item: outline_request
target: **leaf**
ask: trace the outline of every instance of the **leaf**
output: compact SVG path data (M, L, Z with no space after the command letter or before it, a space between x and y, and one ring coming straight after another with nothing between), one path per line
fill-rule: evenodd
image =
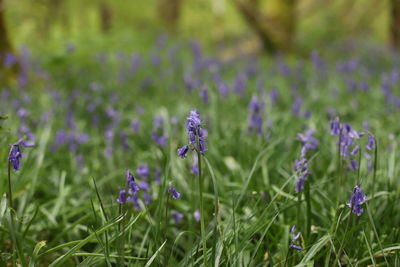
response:
M306 263L311 261L314 257L329 240L329 235L325 235L319 239L308 251L300 263Z
M159 253L162 249L165 244L166 244L167 240L166 240L154 254L149 260L146 264L145 267L146 267L150 266Z
M46 241L39 241L41 242L37 243L34 249L32 256L32 258L29 264L29 267L34 267L38 258L38 254L41 249L45 246L46 246Z

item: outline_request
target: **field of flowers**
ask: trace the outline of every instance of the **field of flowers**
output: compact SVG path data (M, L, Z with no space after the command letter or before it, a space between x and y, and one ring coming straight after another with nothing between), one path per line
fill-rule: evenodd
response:
M144 52L96 52L83 54L71 43L54 55L39 55L25 47L20 50L20 70L13 85L0 88L1 199L0 208L0 266L303 266L400 266L400 191L398 158L400 95L400 56L372 49L366 53L349 52L323 56L316 52L299 60L282 56L266 57L237 54L231 57L221 57L218 51L205 51L197 42L170 42L161 38ZM17 59L8 56L6 65L11 68Z

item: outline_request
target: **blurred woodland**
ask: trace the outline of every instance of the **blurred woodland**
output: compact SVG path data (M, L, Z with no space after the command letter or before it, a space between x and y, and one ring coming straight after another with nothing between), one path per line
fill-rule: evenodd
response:
M146 41L153 40L161 33L166 33L174 38L185 39L194 39L206 44L225 43L243 43L266 53L286 53L295 54L316 49L321 50L338 43L353 40L385 46L393 50L400 50L400 0L356 0L352 1L340 0L318 1L314 0L181 0L124 1L96 0L81 1L73 0L0 0L0 67L6 75L19 70L18 56L16 52L21 45L26 45L33 49L37 48L44 51L69 42L102 48L117 49L132 48L132 43L146 47Z

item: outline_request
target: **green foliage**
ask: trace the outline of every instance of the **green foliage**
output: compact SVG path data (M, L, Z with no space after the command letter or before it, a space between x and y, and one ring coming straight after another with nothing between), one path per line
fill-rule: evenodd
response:
M397 107L386 99L381 90L383 76L399 68L398 61L383 54L360 53L358 66L353 73L341 72L336 68L343 63L354 64L336 53L328 54L325 68L318 69L308 61L302 63L286 58L258 58L241 56L225 63L216 55L211 56L204 52L204 57L223 62L203 72L192 72L194 62L187 43L167 43L164 47L148 43L142 58L142 64L135 74L123 72L131 69L133 50L100 53L89 51L89 47L76 45L74 52L58 48L38 56L34 49L27 86L10 87L10 97L0 101L9 117L1 137L2 173L6 172L8 144L15 143L25 125L35 136L36 147L24 151L21 170L12 174L15 208L9 210L5 196L0 204L0 219L1 265L11 264L17 255L11 248L11 236L22 240L21 249L29 266L113 266L118 264L132 266L182 266L201 265L204 259L199 225L192 214L199 208L198 179L191 174L192 156L184 160L177 157L176 150L187 142L185 119L191 109L199 110L208 133L208 151L203 158L205 236L207 241L207 263L219 266L317 266L383 264L391 266L398 262L399 240L399 206L397 202L400 193L397 140L399 130ZM329 121L333 108L344 123L351 123L353 128L362 131L364 121L368 120L369 130L378 139L376 173L368 170L366 159L362 157L360 174L340 166L337 154L337 138L329 134ZM125 169L131 169L139 183L145 181L134 173L141 163L147 163L152 171L148 181L153 202L139 211L116 203L119 190L125 188ZM307 194L295 194L296 175L292 169L300 154L301 144L295 138L307 128L316 129L315 136L320 142L319 149L310 153L309 164L312 173L308 180ZM248 105L253 95L266 102L262 113L265 135L259 136L248 132ZM222 80L232 88L236 78L256 66L256 74L246 79L246 90L241 97L231 92L225 99L220 94L213 75L218 70ZM346 205L359 177L368 200L362 216L356 217ZM166 148L161 148L152 141L153 120L158 114L164 118L168 144ZM88 135L89 140L71 148L66 144L55 147L59 130ZM292 238L290 230L295 223L301 235L296 243L302 247L302 252L288 248ZM205 82L188 93L183 79L190 74ZM112 141L105 137L113 112L119 116ZM167 199L169 181L182 194L179 200ZM301 116L295 116L292 111L295 95L302 96ZM199 86L209 87L209 105L203 104L199 95ZM370 90L353 90L351 81L358 85L365 80ZM9 229L8 212L15 212L16 228ZM135 118L140 119L140 130L133 133L130 122ZM172 211L178 211L185 216L180 224L174 222ZM274 103L269 96L273 87L278 89L279 97ZM155 184L155 167L161 169L161 183ZM120 133L126 133L129 149L124 150ZM160 55L160 66L150 63L154 55ZM6 193L6 179L1 180L0 194ZM176 61L171 60L169 52L177 46ZM72 112L76 131L67 123ZM359 143L364 153L366 143L363 138ZM18 111L26 109L29 115L22 117ZM306 111L312 112L310 119L303 116ZM111 146L114 151L107 157L106 152Z

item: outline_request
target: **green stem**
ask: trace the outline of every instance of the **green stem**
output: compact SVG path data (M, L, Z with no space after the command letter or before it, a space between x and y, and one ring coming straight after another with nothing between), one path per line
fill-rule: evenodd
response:
M286 267L288 262L288 260L290 253L290 249L288 246L288 249L285 260L284 267Z
M8 192L9 206L12 210L13 208L13 200L12 193L11 176L11 165L9 161L8 163Z
M301 200L302 192L299 192L298 195L297 211L297 226L300 227L301 225Z
M351 210L349 216L347 220L347 224L345 230L344 236L341 243L339 248L338 253L334 262L335 262L339 261L339 266L341 266L340 261L340 255L341 255L344 245L344 243L346 240L347 235L349 226L351 221L351 216L352 218Z
M10 219L10 223L11 231L10 236L11 234L12 245L11 250L12 248L13 262L13 266L15 266L16 262L16 260L14 254L14 248L16 248L19 258L21 262L22 266L26 266L26 264L22 248L17 236L15 234L16 229L17 229L14 223L15 221L14 215L13 200L12 194L11 173L11 164L9 160L8 163L8 197L9 201Z
M306 228L307 238L311 237L310 236L311 228L311 203L310 192L310 188L309 181L306 181L305 184L305 195L307 210L307 216L306 220L307 224L307 230Z
M206 243L205 232L204 217L205 217L203 205L203 190L202 175L201 160L200 145L200 141L198 137L197 138L197 150L196 148L198 163L198 183L199 187L200 207L200 213L201 229L201 233L203 249L203 258L204 266L207 266L207 257L206 259L207 252Z
M339 134L338 145L338 163L339 179L337 179L338 184L337 185L338 194L336 194L336 206L338 206L339 202L339 196L341 195L342 181L342 167L341 150L341 144L340 146L342 135L342 129L341 129Z
M123 233L119 238L118 245L118 249L119 253L117 254L121 255L121 257L117 259L117 266L124 266L124 242L125 236ZM118 231L124 233L125 223L125 218L121 218L123 219L118 223ZM123 214L124 209L122 204L120 204L119 207L119 213L121 217Z
M357 181L357 185L360 185L361 168L361 160L362 150L360 147L359 153L358 166Z
M375 194L376 176L377 169L378 157L378 146L377 141L375 137L375 136L373 137L375 142L374 158L373 173L372 190L372 197L373 199Z

